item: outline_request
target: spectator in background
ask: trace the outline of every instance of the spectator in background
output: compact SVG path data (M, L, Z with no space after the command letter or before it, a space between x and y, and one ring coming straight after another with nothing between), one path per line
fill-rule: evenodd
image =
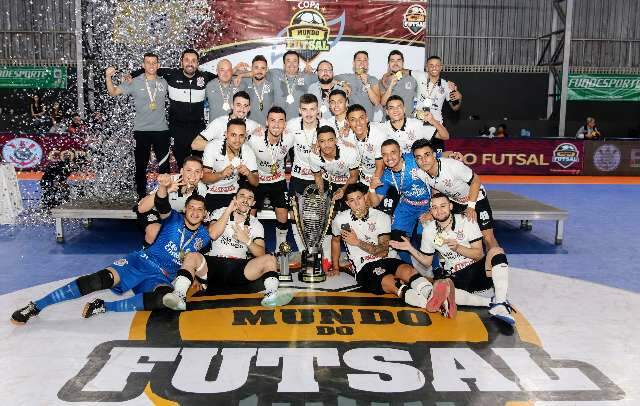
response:
M48 119L45 114L45 107L40 98L37 94L33 94L31 102L30 100L29 112L32 119L37 132L43 132L45 131L43 127L44 124L48 124Z
M579 128L576 134L576 138L581 139L601 139L601 134L597 127L595 117L587 117L586 124Z
M51 125L49 132L52 133L61 133L66 130L66 126L64 122L64 115L59 102L55 101L53 104L51 110L49 114Z
M507 132L507 125L503 123L497 126L494 136L496 138L508 138L509 136Z
M81 136L85 134L87 127L80 116L76 114L77 115L74 115L69 125L67 130L70 135L73 136Z

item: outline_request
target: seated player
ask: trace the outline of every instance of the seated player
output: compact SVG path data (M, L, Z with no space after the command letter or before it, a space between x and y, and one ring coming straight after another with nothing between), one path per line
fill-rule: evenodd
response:
M213 221L210 226L210 231L212 242L210 251L203 256L197 253L190 254L185 262L191 265L187 274L179 275L174 283L175 291L168 295L165 304L175 310L186 310L186 294L196 275L206 291L243 287L264 276L267 293L267 298L276 296L278 285L277 263L274 256L265 254L264 229L258 219L250 214L251 208L255 202L254 188L248 185L242 185L228 207L219 209L212 213Z
M109 289L120 295L132 289L134 296L109 303L97 298L83 307L82 316L86 318L109 311L117 312L160 309L165 307L163 303L164 296L172 291L171 282L186 272L180 266L194 267L193 265L183 264L183 260L188 253L205 249L210 244L210 236L208 230L202 223L205 217L204 197L193 195L186 199L184 216L172 210L168 198L167 190L178 186L167 173L158 176L159 185L155 195L155 206L162 220L162 226L154 243L145 249L131 253L127 257L117 260L110 266L95 273L81 277L14 312L11 319L14 323L23 324L49 306L60 302L78 298L99 290Z
M338 213L332 223L332 239L331 243L332 267L329 276L337 275L340 271L339 262L341 240L346 244L349 261L356 273L356 280L366 291L377 294L390 293L395 294L410 305L427 309L432 312L438 311L447 300L450 293L450 286L446 283L440 283L433 286L429 280L418 274L412 266L400 260L394 250L389 248L391 221L389 215L370 207L367 202L367 187L360 184L351 184L346 187L345 198L348 209Z
M420 139L412 147L413 155L421 170L416 174L422 181L434 189L446 195L452 200L454 213L462 213L472 221L478 223L488 250L499 246L493 232L493 221L492 212L486 192L480 181L480 177L469 167L460 161L446 157L436 158L436 148L426 140Z
M173 184L177 188L168 190L170 204L172 209L180 213L184 212L185 203L187 198L193 194L196 194L204 197L207 191L206 185L201 182L203 171L203 167L201 158L194 156L188 156L184 161L179 174L172 175ZM157 211L154 207L155 190L139 201L136 210L138 217L138 221L145 233L144 241L147 246L154 242L161 227L161 222L160 217Z
M485 256L482 244L482 235L477 223L460 214L452 214L453 204L445 194L435 193L432 197L430 210L435 220L427 224L423 233L420 250L415 249L405 237L401 242L389 242L393 248L405 250L426 266L430 266L436 250L444 262L445 277L450 279L455 286L455 304L488 307L492 316L513 326L515 320L511 314L512 310L507 298L509 266L504 251L498 247L490 248ZM482 295L493 290L493 298Z

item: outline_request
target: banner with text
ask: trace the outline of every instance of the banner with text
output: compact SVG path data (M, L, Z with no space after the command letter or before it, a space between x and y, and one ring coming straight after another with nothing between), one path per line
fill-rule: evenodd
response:
M0 66L0 88L67 88L67 66Z
M597 101L640 101L640 76L636 75L593 74L569 74L568 87L568 100L582 101L586 100Z
M461 152L464 156L464 162L480 174L513 175L580 175L583 170L584 153L583 146L584 142L578 141L539 139L499 139L469 138L467 139L452 139L446 142L447 150Z
M85 144L81 138L73 137L66 134L31 135L4 133L0 133L0 150L2 154L2 161L13 165L16 170L43 170L50 161L57 161L61 159L68 160L74 160L77 158L86 157Z

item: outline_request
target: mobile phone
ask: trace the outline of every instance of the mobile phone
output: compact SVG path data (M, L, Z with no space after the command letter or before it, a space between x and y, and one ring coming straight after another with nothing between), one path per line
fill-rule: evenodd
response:
M341 225L341 229L347 231L351 231L351 227L349 223L345 223Z

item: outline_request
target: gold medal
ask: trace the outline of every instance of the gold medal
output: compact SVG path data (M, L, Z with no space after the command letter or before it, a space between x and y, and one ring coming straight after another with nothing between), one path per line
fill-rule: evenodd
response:
M183 251L185 250L180 250L179 255L179 259L180 263L183 263L184 261L184 259L186 255L187 254Z
M398 81L402 79L403 76L402 71L399 71L394 74L396 78Z
M222 109L225 111L229 111L230 107L229 103L225 101L222 106Z
M271 173L272 175L276 175L278 172L278 164L276 163L272 163L270 167Z
M294 96L291 94L289 94L286 99L286 101L288 104L292 104L294 101Z
M149 104L149 108L152 112L153 111L157 109L157 103L155 101L151 101Z
M444 236L442 235L443 234L438 232L435 237L434 240L434 244L437 246L442 246L444 243Z

